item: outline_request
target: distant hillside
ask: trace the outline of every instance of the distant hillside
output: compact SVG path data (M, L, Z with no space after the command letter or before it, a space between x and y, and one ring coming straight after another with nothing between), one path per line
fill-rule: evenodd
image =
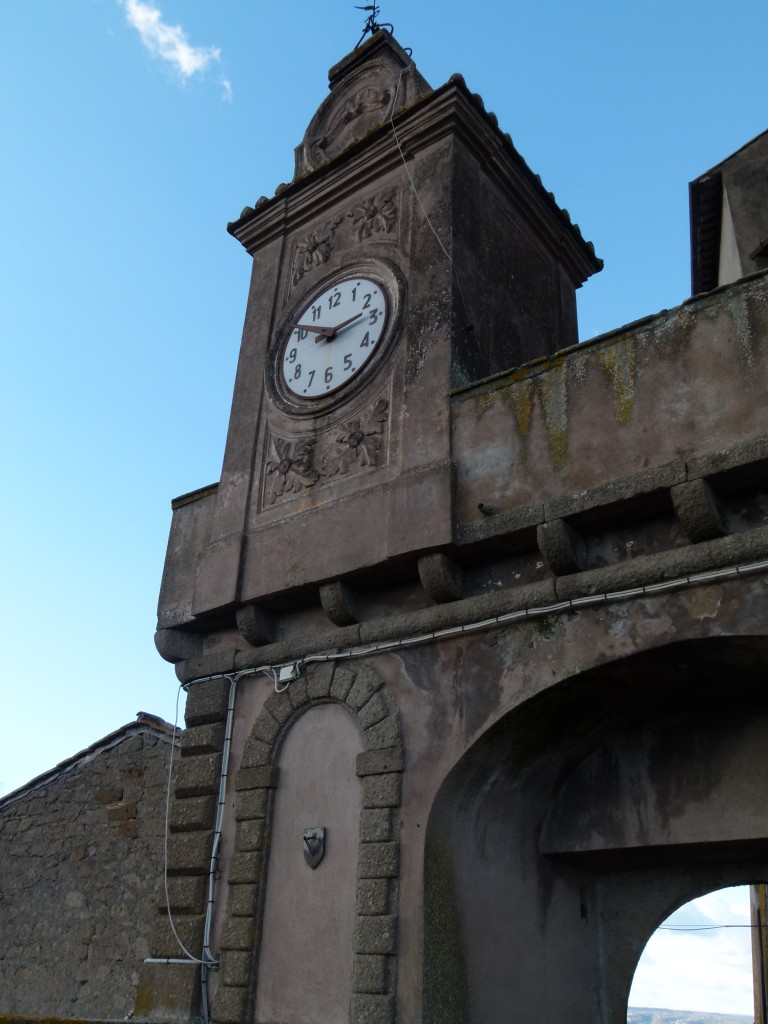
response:
M650 1008L628 1008L627 1024L752 1024L753 1016L699 1012Z

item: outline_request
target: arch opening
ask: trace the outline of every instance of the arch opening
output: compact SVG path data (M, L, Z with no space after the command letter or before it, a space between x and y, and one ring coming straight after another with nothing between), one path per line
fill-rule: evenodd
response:
M429 817L425 868L424 1024L502 1024L513 1004L521 1018L552 1024L565 1019L582 1024L626 1024L628 996L637 962L650 935L672 910L699 894L768 877L768 829L761 799L768 781L768 695L763 687L768 656L764 638L726 638L715 641L689 641L630 657L565 681L513 710L474 743L441 786Z
M662 1024L681 1019L680 1014L695 1014L697 1021L717 1020L719 1024L740 1024L754 1021L764 1024L766 1019L764 907L766 887L763 882L715 889L684 904L667 916L649 938L636 967L628 1000L627 1024Z

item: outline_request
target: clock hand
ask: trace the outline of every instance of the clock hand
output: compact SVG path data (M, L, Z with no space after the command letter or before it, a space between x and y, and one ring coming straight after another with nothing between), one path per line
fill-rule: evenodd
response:
M304 324L290 323L287 325L292 328L297 328L301 330L313 332L329 339L333 337L335 333L335 329Z
M362 311L337 325L335 328L330 329L326 335L329 341L333 339L339 332L351 324L362 316ZM320 342L320 338L315 338L316 342Z

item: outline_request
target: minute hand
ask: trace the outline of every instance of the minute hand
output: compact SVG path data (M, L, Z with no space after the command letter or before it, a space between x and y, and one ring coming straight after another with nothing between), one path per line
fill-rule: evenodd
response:
M339 332L358 319L364 314L358 313L337 325L334 328L330 329L327 336L329 341L333 339ZM316 342L320 342L320 338L315 338Z

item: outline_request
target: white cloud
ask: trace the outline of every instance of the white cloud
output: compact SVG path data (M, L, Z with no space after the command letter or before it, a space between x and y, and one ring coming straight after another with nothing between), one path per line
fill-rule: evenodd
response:
M153 3L142 0L117 0L124 6L128 23L137 30L144 46L153 55L168 63L180 77L184 81L197 74L204 72L212 65L221 65L221 50L217 47L197 47L190 44L182 27L178 25L169 25L162 20L162 13ZM231 83L221 75L219 82L223 90L223 99L232 99Z

